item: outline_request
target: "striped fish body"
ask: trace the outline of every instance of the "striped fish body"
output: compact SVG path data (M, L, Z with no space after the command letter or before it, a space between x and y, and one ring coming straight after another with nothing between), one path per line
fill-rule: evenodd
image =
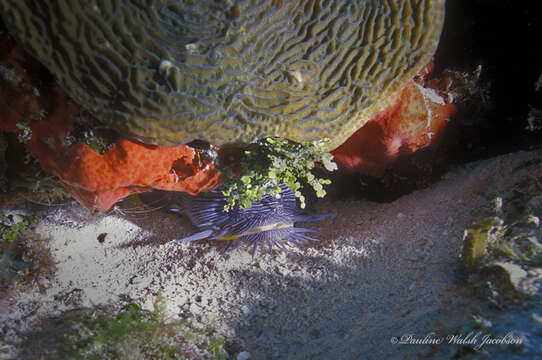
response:
M189 242L199 240L216 240L229 242L225 252L232 251L244 243L251 247L253 256L260 250L262 252L266 246L271 253L273 246L286 251L286 242L299 246L305 246L309 241L318 241L305 233L315 233L315 230L305 228L295 227L296 222L318 221L331 214L315 215L307 215L297 208L295 195L287 186L281 185L280 199L269 195L264 195L261 201L253 203L251 208L241 209L236 207L225 213L226 198L218 191L192 196L185 194L181 194L181 208L195 226L200 230L196 234L174 241L179 242Z

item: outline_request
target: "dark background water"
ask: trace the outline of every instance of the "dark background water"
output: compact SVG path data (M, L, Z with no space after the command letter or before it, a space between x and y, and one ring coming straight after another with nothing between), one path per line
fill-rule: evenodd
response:
M479 91L465 103L458 104L458 112L446 127L441 142L437 147L421 149L412 155L400 156L387 170L382 180L364 176L342 176L334 180L342 185L330 190L338 196L360 196L376 201L392 201L403 195L439 180L450 167L515 151L536 149L542 145L542 130L529 131L527 118L531 108L542 109L542 87L537 91L535 84L542 74L542 17L537 8L537 2L498 0L448 0L446 4L446 18L440 42L434 58L435 66L434 76L438 77L447 69L471 74L480 66L480 78L474 89Z
M448 0L445 24L440 43L435 58L437 69L450 68L471 72L477 65L482 65L481 84L488 86L488 106L478 119L463 120L463 132L469 136L466 152L462 156L464 160L473 160L540 145L542 137L541 131L530 132L525 130L529 106L542 108L542 88L537 92L534 85L542 73L542 18L537 1L483 0Z

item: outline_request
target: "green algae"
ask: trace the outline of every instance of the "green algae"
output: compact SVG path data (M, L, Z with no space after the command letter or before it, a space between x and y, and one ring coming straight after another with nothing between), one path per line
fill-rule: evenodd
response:
M462 259L465 266L469 269L477 269L485 259L488 252L487 250L490 243L494 242L494 238L498 236L499 232L502 231L503 220L497 217L491 217L479 221L473 224L472 226L465 230L463 240Z
M214 334L212 327L197 329L184 320L169 320L165 312L163 299L159 294L151 311L144 310L139 304L130 302L117 311L106 308L84 309L69 311L56 318L42 319L39 330L24 334L19 355L21 359L50 358L99 360L97 359L153 359L159 360L200 358L222 360L227 358L224 340Z
M15 285L19 284L26 285L36 285L41 293L45 290L45 281L53 276L55 265L48 246L49 238L44 238L32 231L32 227L36 224L36 219L31 217L27 217L16 214L9 215L0 215L0 286Z
M539 218L533 215L529 215L517 221L507 225L500 217L490 217L478 221L465 230L463 241L462 258L465 267L471 271L476 270L483 266L488 266L499 261L511 262L518 265L530 267L542 267L542 243L540 239Z
M330 179L318 178L313 173L313 169L319 167L331 171L337 170L337 166L333 161L333 156L324 150L327 140L316 141L299 144L285 140L270 138L266 138L255 143L248 147L241 163L243 172L238 178L226 182L222 189L222 194L228 198L224 210L228 211L237 204L242 208L250 208L253 202L260 201L265 194L278 197L281 191L280 185L284 184L289 187L300 201L300 207L305 208L305 198L300 191L304 184L311 186L316 193L317 197L324 197L326 193L322 186L331 184Z

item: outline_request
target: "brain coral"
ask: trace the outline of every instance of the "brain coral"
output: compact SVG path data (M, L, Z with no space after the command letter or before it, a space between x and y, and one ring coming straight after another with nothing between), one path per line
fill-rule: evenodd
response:
M54 74L63 88L79 103L124 134L162 145L176 145L200 138L217 144L250 142L263 136L277 136L300 142L325 137L331 138L329 149L337 147L386 105L386 99L428 62L436 49L443 23L445 0L298 0L294 1L260 0L188 1L183 0L0 0L0 15L11 33Z

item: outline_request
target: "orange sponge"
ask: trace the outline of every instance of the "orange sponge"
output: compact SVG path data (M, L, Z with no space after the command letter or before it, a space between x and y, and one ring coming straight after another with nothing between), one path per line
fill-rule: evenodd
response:
M59 87L44 85L39 73L26 71L26 67L36 62L8 37L4 36L6 41L0 41L3 56L0 56L0 65L17 81L10 81L0 78L0 108L4 109L0 122L0 129L10 132L22 133L21 122L26 125L29 138L25 139L29 151L38 157L41 167L46 171L56 175L72 196L88 208L106 212L117 200L134 193L138 193L154 189L181 191L193 194L214 189L220 185L222 179L212 163L207 163L195 158L197 152L192 148L185 145L169 148L147 145L128 140L122 140L111 146L102 156L85 144L72 144L68 139L73 127L73 117L80 112L80 107L71 101Z
M445 127L448 121L456 111L456 106L443 97L434 89L423 86L420 80L413 79L388 103L391 104L378 113L366 124L356 132L344 143L332 152L335 160L341 169L350 172L356 172L378 177L382 176L386 168L398 155L412 153L423 147L436 144L439 135ZM420 77L426 77L432 70L432 63L420 71Z

